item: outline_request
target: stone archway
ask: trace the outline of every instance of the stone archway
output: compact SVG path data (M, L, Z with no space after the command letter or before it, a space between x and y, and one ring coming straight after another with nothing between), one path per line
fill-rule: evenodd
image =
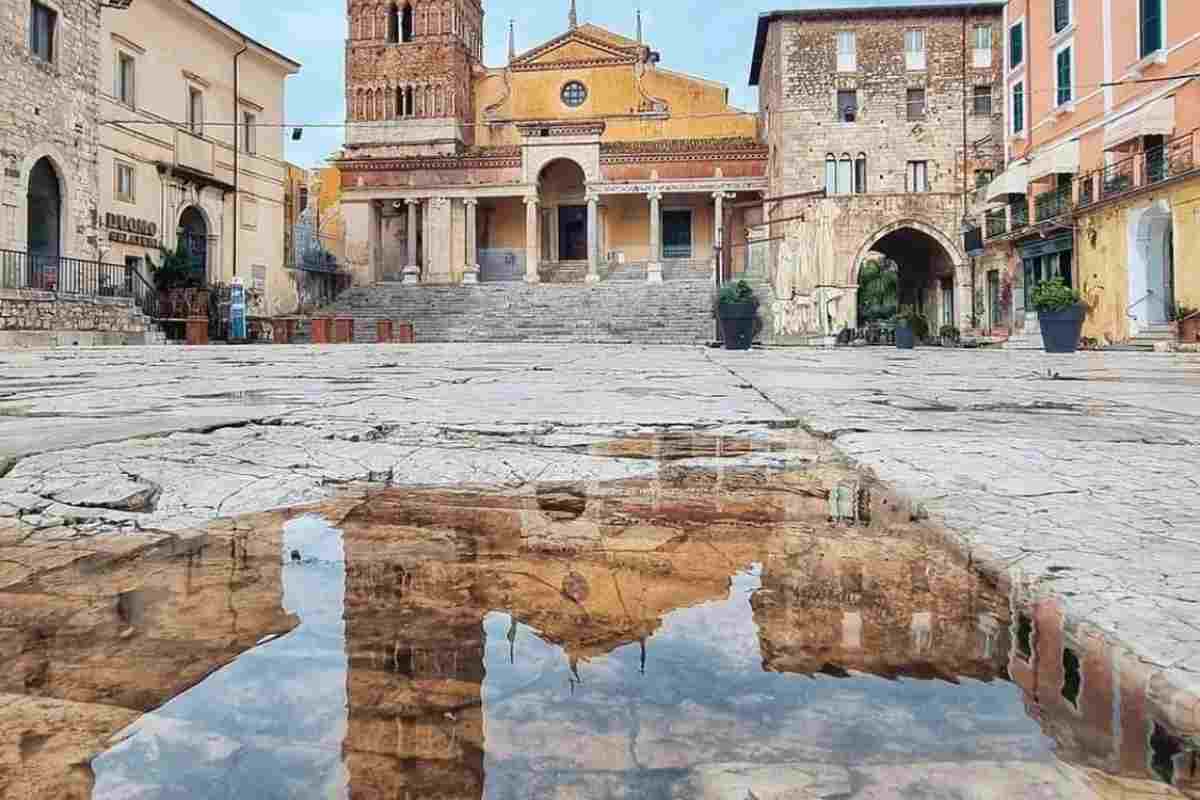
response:
M1130 213L1128 237L1129 245L1129 296L1131 323L1141 330L1166 324L1170 317L1170 306L1173 302L1173 222L1171 208L1167 200L1160 200L1149 206Z
M181 213L177 230L179 247L187 253L191 262L191 272L194 281L203 284L208 282L209 248L209 234L210 228L207 218L202 209L195 205L188 205Z
M554 262L581 262L587 260L587 208L586 201L587 181L585 169L575 161L565 157L550 161L540 171L538 177L538 192L544 215L542 250L544 260Z
M29 263L29 283L34 288L53 289L57 287L59 267L63 249L63 186L60 174L49 157L42 157L34 165L30 172L26 198L27 204L27 219L26 238Z
M895 221L873 233L860 247L851 266L850 284L857 285L862 264L871 256L886 258L897 265L898 306L913 306L925 315L933 331L946 324L960 326L970 319L973 301L969 288L958 277L967 259L957 243L935 226L916 219Z

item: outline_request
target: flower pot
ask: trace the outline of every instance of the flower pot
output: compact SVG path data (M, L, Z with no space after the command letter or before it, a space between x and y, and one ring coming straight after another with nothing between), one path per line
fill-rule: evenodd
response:
M326 318L314 318L311 322L311 342L314 344L330 344L332 337L332 319Z
M1179 321L1179 339L1181 343L1196 343L1200 342L1200 316Z
M726 350L746 350L751 348L753 341L757 316L757 303L725 303L718 306L718 314L721 324L723 342Z
M910 350L915 348L915 333L910 323L902 322L897 325L895 332L895 344L898 349L908 349Z
M353 333L354 323L353 318L341 317L334 320L333 342L337 344L348 344L353 342Z
M383 344L392 342L393 338L393 320L377 320L377 343Z
M1082 304L1053 312L1042 311L1038 313L1045 351L1049 353L1073 353L1077 351L1081 336L1085 315L1085 308Z

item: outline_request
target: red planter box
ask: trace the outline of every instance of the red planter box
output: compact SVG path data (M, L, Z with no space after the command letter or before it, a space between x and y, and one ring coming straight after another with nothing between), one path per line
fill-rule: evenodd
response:
M185 327L186 344L190 346L201 346L210 344L209 335L209 322L207 318L194 318L186 320Z
M332 320L327 318L314 318L312 321L312 331L311 340L313 344L329 344L332 339Z
M396 332L395 341L399 343L410 344L415 342L415 331L412 323L402 322L398 324Z
M377 320L377 343L391 343L393 334L393 323L389 320Z
M344 344L353 342L353 331L354 323L352 318L336 318L334 321L334 343Z
M273 342L276 344L290 344L294 336L296 321L293 319L277 319L272 322Z

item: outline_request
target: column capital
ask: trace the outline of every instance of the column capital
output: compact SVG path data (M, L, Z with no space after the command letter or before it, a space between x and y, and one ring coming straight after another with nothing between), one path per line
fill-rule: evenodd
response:
M724 190L719 190L712 193L713 199L727 200L731 200L736 197L736 193Z
M464 204L469 207L477 206L479 202L478 198L472 197L468 197L463 199Z
M540 198L536 195L528 195L524 197L524 201L527 206L537 206L540 202Z
M585 196L586 202L590 204L598 204L600 201L600 195L598 192L588 191Z
M648 199L652 201L661 201L662 197L662 192L656 189L647 193Z
M414 206L419 205L424 202L424 198L419 198L407 197L402 200L410 206Z

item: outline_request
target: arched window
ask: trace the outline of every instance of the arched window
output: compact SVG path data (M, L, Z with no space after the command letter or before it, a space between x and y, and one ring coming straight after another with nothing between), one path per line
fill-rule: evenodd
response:
M414 88L410 85L405 90L404 100L405 116L413 116L415 111L414 94Z
M832 196L837 194L837 164L836 157L832 154L827 154L825 164L825 191L827 196Z
M384 94L382 89L377 89L375 92L375 114L374 119L381 120L385 118L384 109Z
M857 194L863 194L867 193L867 158L865 153L859 153L855 161L854 180L854 192Z
M400 21L400 32L401 40L406 43L413 41L414 31L414 14L411 2L405 2Z
M394 2L388 7L387 16L387 39L388 43L399 43L400 39L400 12L398 7Z
M853 190L853 167L851 158L848 153L843 153L838 163L837 185L839 194L850 194Z

